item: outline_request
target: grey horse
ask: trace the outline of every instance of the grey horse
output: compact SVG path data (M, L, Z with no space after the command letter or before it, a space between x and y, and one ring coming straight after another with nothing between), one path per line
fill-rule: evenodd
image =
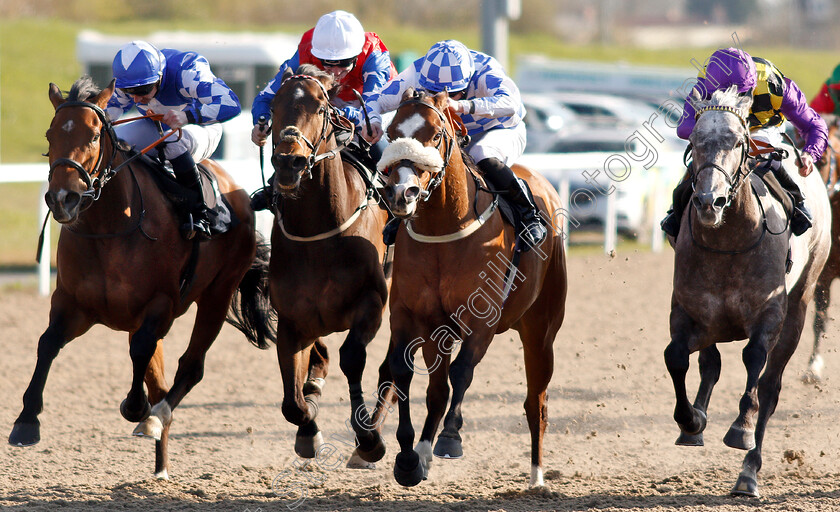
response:
M793 170L814 218L813 227L797 238L790 235L788 219L780 204L769 194L761 179L751 173L747 155L750 138L745 119L753 98L738 96L734 88L715 92L708 101L695 94L690 98L699 116L689 140L693 148L692 180L695 187L691 202L682 218L681 234L674 243L675 264L670 322L671 341L665 351L665 362L675 387L676 403L674 418L681 430L677 445L701 446L710 396L721 371L721 358L715 343L749 339L741 355L747 371L746 388L739 405L740 412L724 438L725 445L748 451L732 494L758 496L757 474L762 465L761 450L766 426L777 405L783 372L799 341L808 305L829 252L831 219L827 194L817 172L803 178L797 174L793 154L783 162L786 170ZM700 384L693 406L687 397L685 379L689 366L689 354L699 351Z

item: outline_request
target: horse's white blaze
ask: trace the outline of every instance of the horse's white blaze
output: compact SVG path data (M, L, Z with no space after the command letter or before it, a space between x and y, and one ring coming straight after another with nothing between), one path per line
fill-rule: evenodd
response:
M419 182L413 169L407 166L402 166L394 170L396 174L397 179L394 185L394 195L397 199L391 207L394 212L399 215L412 215L416 209L418 196L408 198L403 202L398 199L403 198L404 198L406 190L413 186L418 186Z
M70 132L74 129L74 122L73 120L69 120L62 126L62 130L69 133Z
M541 467L536 465L532 465L531 470L530 487L542 487L545 485L543 476L543 472Z
M397 125L396 129L405 137L413 137L416 132L423 127L426 123L425 119L420 114L416 113L414 114Z

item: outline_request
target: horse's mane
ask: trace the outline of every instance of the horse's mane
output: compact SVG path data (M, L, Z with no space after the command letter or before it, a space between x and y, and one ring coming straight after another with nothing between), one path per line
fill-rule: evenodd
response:
M85 75L78 79L71 87L66 99L68 101L85 101L101 92L101 88L98 87L90 76Z

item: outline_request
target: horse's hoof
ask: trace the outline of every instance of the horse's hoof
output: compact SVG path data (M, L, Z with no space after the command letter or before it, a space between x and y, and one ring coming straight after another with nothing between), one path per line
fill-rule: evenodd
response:
M10 445L21 447L36 445L40 440L40 428L39 423L15 423L12 432L10 433L8 441Z
M682 433L690 435L694 435L702 433L705 429L707 424L707 416L705 412L696 408L692 408L694 412L693 418L690 424L682 424L678 422L678 425Z
M744 450L752 450L755 446L755 436L754 431L750 430L749 431L733 425L725 435L723 441L725 445L734 448Z
M370 463L374 463L377 462L383 458L386 452L386 447L384 441L379 433L375 431L372 431L373 441L357 438L358 444L354 454L359 456L363 460Z
M760 497L757 484L756 479L750 476L741 474L731 492L732 495L737 495L753 497L757 498Z
M151 438L157 441L161 441L163 429L163 425L160 419L156 416L152 415L142 422L139 423L133 432L134 436Z
M159 480L164 480L168 481L170 479L168 473L169 472L165 469L162 470L154 474L154 477Z
M323 437L320 431L313 436L309 436L297 435L294 448L297 455L303 458L310 459L314 458L318 449L323 443Z
M375 469L376 467L375 463L367 461L361 457L358 453L358 447L353 453L347 462L346 467L350 469Z
M697 434L688 434L682 431L675 443L675 444L679 446L704 446L703 436L702 432Z
M433 454L437 457L447 459L459 459L463 457L463 452L461 440L450 437L445 437L440 435L434 447Z
M151 413L151 406L147 400L144 400L144 405L141 411L132 411L128 409L126 398L120 403L120 411L123 417L130 422L138 423L147 419Z
M415 486L426 478L426 472L423 466L420 462L420 457L413 449L409 452L400 452L396 457L394 467L394 476L397 483L405 487L410 487Z

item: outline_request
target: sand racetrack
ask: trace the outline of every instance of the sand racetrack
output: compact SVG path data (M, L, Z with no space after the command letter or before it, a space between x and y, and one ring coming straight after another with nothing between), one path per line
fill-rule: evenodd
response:
M667 344L673 253L667 249L662 255L628 252L617 257L575 256L568 263L570 285L566 319L555 344L555 372L549 391L549 425L545 443L546 489L528 491L529 439L522 405L525 393L522 351L516 332L500 334L479 366L464 404L464 458L456 461L434 460L428 480L413 488L402 488L393 481L396 416L387 418L384 434L389 451L373 470L297 468L293 448L294 428L280 415L281 379L274 351L259 351L228 325L208 354L205 377L175 412L170 445L170 482L153 479L153 442L130 436L133 426L121 418L118 407L129 387L131 372L126 335L98 327L67 346L55 361L46 387L40 444L22 449L3 443L0 449L0 508L8 510L182 510L283 511L294 501L273 494L272 480L286 470L285 489L306 489L307 495L297 510L632 511L840 510L840 366L838 322L832 323L825 343L826 377L820 385L800 383L813 339L809 316L799 349L788 367L778 408L767 430L758 499L729 497L745 453L725 447L721 439L736 415L746 376L741 359L742 342L721 346L724 370L711 401L705 448L675 447L678 429L671 417L674 404L673 389L661 355ZM49 301L26 290L0 293L0 425L5 440L20 409L22 395L34 368L37 340L47 324ZM345 380L337 365L340 334L327 339L333 361L318 419L326 439L342 435L349 410ZM191 328L192 311L177 322L166 341L167 376L170 383ZM390 331L387 321L370 347L365 392L372 392ZM418 433L424 416L425 378L415 377L412 386L413 415ZM694 354L688 383L692 399L699 379ZM351 451L336 441L345 456Z

